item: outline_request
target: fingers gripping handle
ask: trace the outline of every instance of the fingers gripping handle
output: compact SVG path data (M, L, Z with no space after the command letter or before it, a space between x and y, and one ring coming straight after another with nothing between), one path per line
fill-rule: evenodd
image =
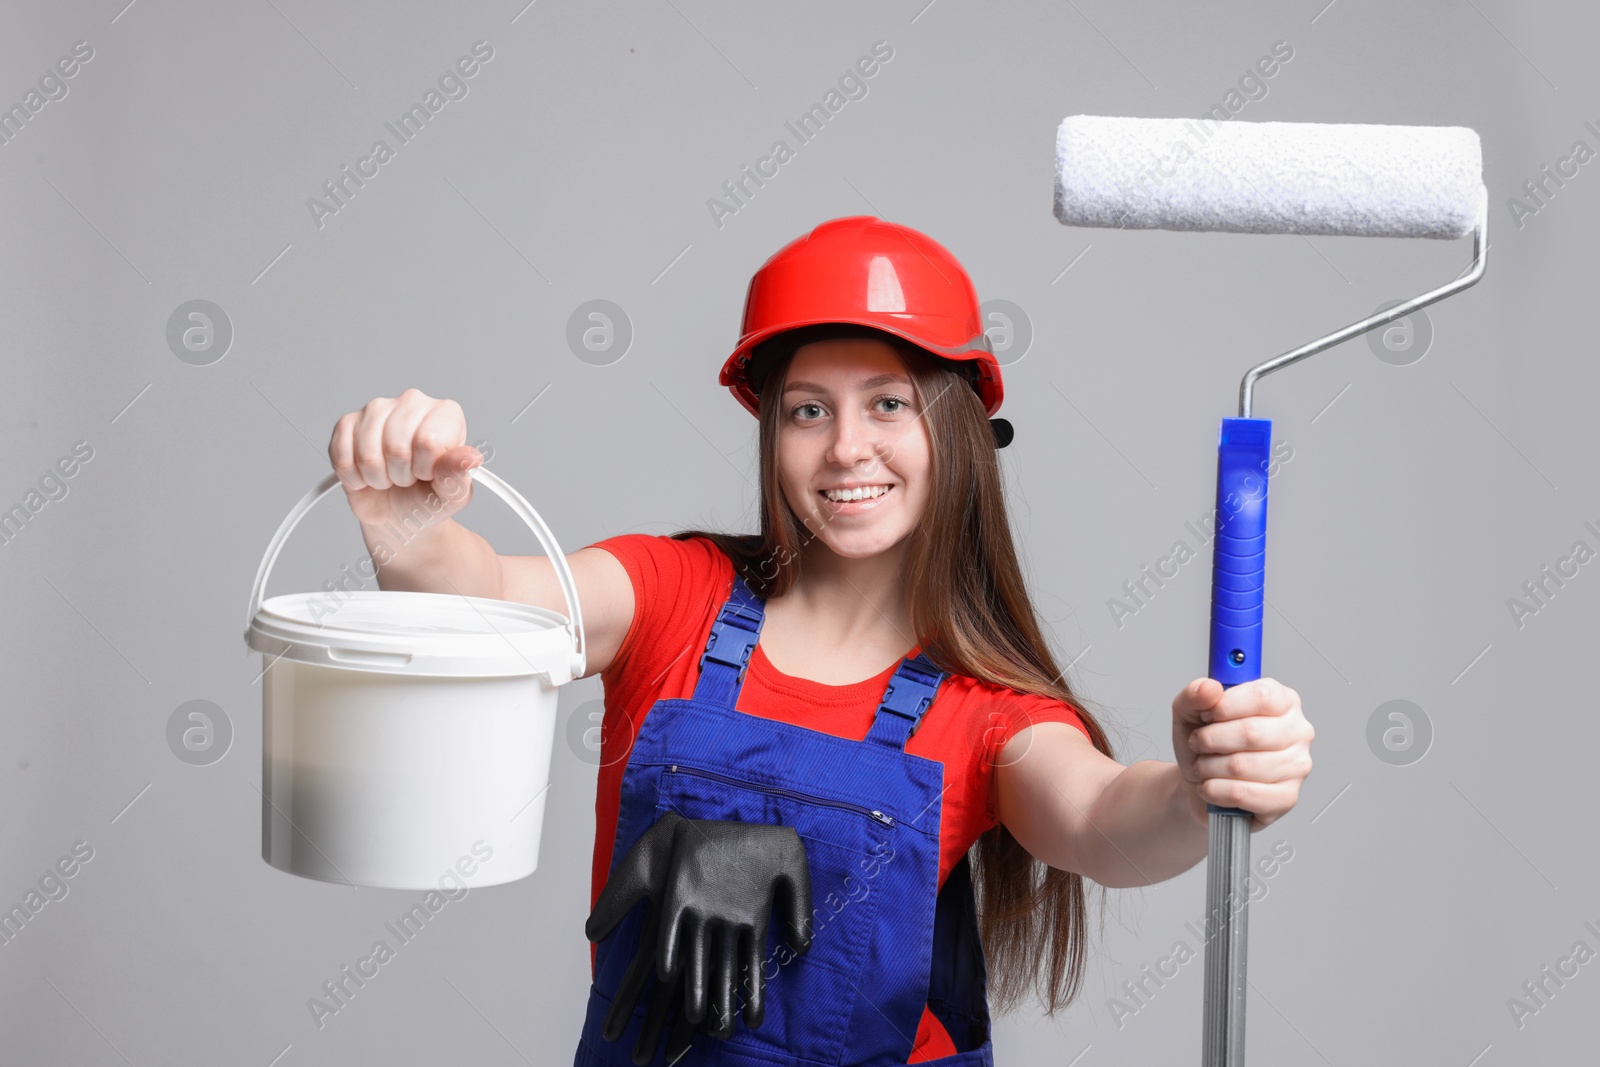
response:
M584 632L576 585L568 563L553 535L536 511L514 488L485 467L478 466L467 473L503 500L533 531L545 553L552 562L567 608L568 630L574 637L574 652L571 672L574 679L584 675L586 660ZM251 595L247 632L261 608L267 579L285 542L313 505L339 484L338 474L331 473L295 504L271 539L257 572Z

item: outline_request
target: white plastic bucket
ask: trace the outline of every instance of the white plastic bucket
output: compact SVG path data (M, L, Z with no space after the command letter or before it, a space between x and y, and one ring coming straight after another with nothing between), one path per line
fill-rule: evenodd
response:
M537 864L557 714L557 687L584 673L583 627L573 576L559 547L533 507L499 477L480 466L469 474L505 501L533 530L555 568L570 616L519 603L446 594L365 590L292 594L262 600L268 575L285 541L309 509L339 483L332 473L295 505L268 546L255 580L246 643L263 654L262 855L272 867L309 878L368 887L422 889L501 884L526 877Z

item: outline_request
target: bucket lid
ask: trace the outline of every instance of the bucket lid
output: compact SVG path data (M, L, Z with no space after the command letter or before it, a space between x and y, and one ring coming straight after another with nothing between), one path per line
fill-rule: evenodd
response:
M401 674L464 677L546 675L553 686L583 676L586 662L583 623L573 574L555 539L531 505L499 477L480 465L467 473L504 500L533 531L552 562L569 613L565 616L529 604L454 594L372 590L288 594L263 600L267 579L285 541L311 507L338 484L338 474L330 473L295 505L275 533L260 564L252 590L246 642L250 649L300 662Z
M432 593L364 590L279 595L266 600L253 619L246 636L249 647L266 655L270 663L281 659L348 669L419 676L490 677L545 675L557 686L570 679L572 645L564 616L531 605L491 599Z

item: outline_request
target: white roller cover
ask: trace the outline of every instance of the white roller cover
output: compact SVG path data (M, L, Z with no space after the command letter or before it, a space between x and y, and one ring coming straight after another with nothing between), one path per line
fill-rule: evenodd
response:
M1470 127L1449 127L1127 118L1080 115L1066 118L1058 128L1055 215L1063 224L1096 227L1454 239L1473 232L1485 205L1480 138Z

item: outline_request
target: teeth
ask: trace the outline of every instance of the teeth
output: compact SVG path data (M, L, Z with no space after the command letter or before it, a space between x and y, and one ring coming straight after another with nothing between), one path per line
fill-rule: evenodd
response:
M824 495L829 499L836 502L848 502L879 497L888 491L888 486L881 485L877 486L858 487L853 489L832 489L824 491Z

